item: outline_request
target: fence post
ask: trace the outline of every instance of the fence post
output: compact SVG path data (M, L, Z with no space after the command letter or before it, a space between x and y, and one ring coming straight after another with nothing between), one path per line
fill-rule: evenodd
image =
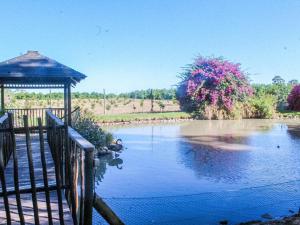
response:
M94 159L94 148L87 148L89 149L84 149L84 225L92 225L93 204L94 196L94 167L93 163Z
M5 108L4 93L4 86L2 83L1 88L1 112L4 113Z

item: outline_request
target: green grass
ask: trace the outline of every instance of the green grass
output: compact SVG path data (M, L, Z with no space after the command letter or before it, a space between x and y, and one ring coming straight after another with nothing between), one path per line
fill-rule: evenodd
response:
M283 110L279 112L283 117L300 117L300 112L287 110Z
M123 122L140 121L159 120L178 119L186 119L191 118L191 115L187 113L183 112L163 112L161 113L134 113L128 114L108 115L99 115L95 116L96 121L99 122Z

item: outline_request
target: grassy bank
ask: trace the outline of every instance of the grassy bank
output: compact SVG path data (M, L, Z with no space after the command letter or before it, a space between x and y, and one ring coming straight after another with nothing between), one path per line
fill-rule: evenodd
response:
M300 118L300 112L293 111L287 110L283 110L279 112L279 115L284 118Z
M98 122L101 123L116 123L124 122L145 121L154 121L159 120L188 119L192 118L191 114L184 112L162 112L160 113L130 113L124 114L102 115L95 115L94 119ZM285 110L287 111L281 111L276 114L281 118L300 118L300 112L290 111Z
M124 122L141 121L160 120L182 119L187 119L191 118L191 115L187 113L183 112L164 112L160 113L132 113L128 114L108 115L99 115L95 116L95 120L98 122L103 123Z

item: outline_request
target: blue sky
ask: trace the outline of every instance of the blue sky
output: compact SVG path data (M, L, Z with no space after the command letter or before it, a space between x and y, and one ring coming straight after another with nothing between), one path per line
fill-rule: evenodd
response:
M178 82L177 76L184 65L192 62L194 57L200 54L204 56L222 56L232 61L241 63L244 70L248 72L252 81L269 83L274 75L279 75L288 80L295 78L300 80L300 30L299 26L300 18L300 0L254 0L250 1L242 0L147 0L125 0L65 1L12 0L1 2L0 26L0 61L14 57L29 50L37 50L43 54L88 75L88 78L76 87L76 91L100 91L104 88L109 92L119 92L149 88L168 88Z

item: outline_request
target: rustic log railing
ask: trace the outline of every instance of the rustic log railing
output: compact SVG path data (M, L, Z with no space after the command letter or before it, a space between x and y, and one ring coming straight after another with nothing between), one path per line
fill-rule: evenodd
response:
M51 110L51 112L55 115L60 118L63 118L64 116L64 108L30 108L25 109L15 108L9 108L4 110L6 111L4 112L11 113L14 115L14 127L17 128L24 127L24 125L23 116L26 115L28 116L28 122L29 127L38 126L38 122L37 118L41 118L43 123L45 124L45 120L46 112L47 110Z
M47 222L51 225L58 219L61 224L65 224L65 204L68 204L72 218L72 223L76 225L91 225L93 216L93 208L110 224L123 225L123 223L117 216L94 191L94 146L73 129L67 126L62 120L55 116L52 110L47 110L44 115L46 124L43 127L43 120L38 116L36 126L29 127L29 115L23 115L23 127L16 128L19 132L24 134L26 148L22 147L23 153L16 149L16 141L13 117L13 113L7 113L0 118L0 177L1 187L0 196L3 200L5 211L6 224L12 224L12 221L19 221L20 224L25 224L28 219L28 208L22 205L21 197L27 194L31 194L32 206L33 213L32 216L34 224L44 223L45 217L41 217L39 206L41 193L45 198L44 202L47 212ZM9 201L14 197L16 201L15 205L17 210L17 219L15 214L11 214ZM29 184L24 186L20 181L24 182L20 167L27 171L29 179ZM54 166L54 173L50 174L47 168L49 157L51 153ZM57 197L55 211L58 215L53 218L53 192L55 192ZM31 132L38 133L39 140L39 144L32 143ZM37 162L33 159L40 154L40 168L34 168ZM5 176L6 167L9 163L12 174L8 177ZM26 158L19 159L24 153ZM45 130L47 139L45 140L44 134ZM7 186L7 182L12 185L14 186ZM49 154L46 157L46 149ZM12 163L9 161L12 156ZM48 142L47 146L44 144Z
M10 157L12 152L11 143L11 133L7 131L5 132L0 132L0 153L1 151L0 158L0 163L3 163L4 168L5 167ZM9 120L8 115L6 112L0 119L0 129L4 129L4 130L9 128Z
M33 151L32 139L30 133L29 122L27 114L23 116L23 125L24 123L23 131L25 135L25 148L21 146L21 150L27 150L23 153L16 149L16 140L13 122L13 117L12 113L8 113L0 118L1 128L0 133L1 137L6 137L6 144L0 147L0 172L1 190L0 195L3 199L6 217L6 224L10 224L14 223L24 224L31 219L28 213L29 207L23 205L22 199L28 199L27 194L31 194L33 213L33 220L34 224L40 224L40 216L39 212L38 197L41 193L45 193L48 217L48 223L53 225L52 217L52 213L50 205L50 191L54 191L57 190L58 198L58 205L61 210L63 206L62 199L59 199L59 192L61 194L61 189L66 187L56 183L56 185L48 184L48 173L46 165L45 149L44 142L44 137L43 133L44 129L41 118L38 118L38 128L36 128L39 134L39 150L35 146ZM36 155L36 151L39 151L41 160L44 186L40 186L37 180L37 174L39 174L39 168L33 168L36 163L33 159L34 155ZM8 202L15 198L17 210L17 215L9 209L12 205ZM12 154L12 159L11 168L8 170L13 172L6 177L6 167L10 158ZM27 171L30 183L27 185L23 176L27 176L25 171ZM59 215L60 224L64 224L64 219L62 214ZM60 177L59 174L55 170L55 176L59 181ZM27 156L27 160L23 157L24 155ZM2 126L7 123L8 125ZM22 158L20 163L20 158Z
M69 126L66 133L64 122L58 118L49 110L46 113L46 117L47 127L52 128L47 130L47 137L52 153L56 159L56 167L60 174L62 179L57 181L58 184L67 186L65 193L67 199L72 213L74 224L92 224L94 177L93 171L94 157L94 146Z
M9 205L8 198L6 183L6 179L4 174L5 168L12 152L11 141L10 132L1 132L0 141L0 175L1 187L3 195L3 200L5 207L5 211L7 220L7 224L11 224L11 220L10 209ZM0 118L0 127L5 129L10 127L9 126L9 118L7 114L6 114Z
M82 224L86 225L92 224L92 219L93 207L109 224L118 225L125 225L121 220L111 209L94 191L94 146L73 129L69 127L67 134L61 129L64 125L63 121L59 119L49 111L47 111L47 127L52 128L47 132L48 142L51 149L57 148L57 140L65 139L67 142L65 145L60 147L60 150L64 148L69 150L60 153L58 157L69 163L63 165L63 162L60 168L65 168L61 171L63 179L62 183L65 185L70 187L69 192L66 192L66 196L68 200L71 210L72 208L73 219L78 224ZM67 139L63 137L67 135Z
M102 197L98 196L95 192L93 207L94 206L95 209L106 221L107 222L112 225L124 225L124 223L122 221L112 210L101 198Z

